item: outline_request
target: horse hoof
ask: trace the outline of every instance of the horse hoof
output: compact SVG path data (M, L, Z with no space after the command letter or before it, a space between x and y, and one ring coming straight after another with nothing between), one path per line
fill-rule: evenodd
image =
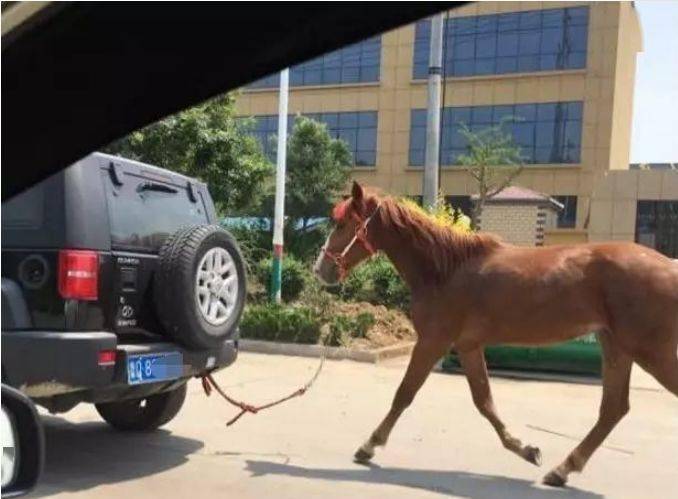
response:
M565 477L563 477L556 472L551 470L543 479L543 483L550 486L555 487L564 487L567 480Z
M525 459L529 462L537 466L541 466L542 462L542 458L540 448L527 445L524 450L525 454Z
M371 459L374 455L373 453L370 453L361 448L359 448L357 452L354 455L354 461L357 463L364 464L369 463Z

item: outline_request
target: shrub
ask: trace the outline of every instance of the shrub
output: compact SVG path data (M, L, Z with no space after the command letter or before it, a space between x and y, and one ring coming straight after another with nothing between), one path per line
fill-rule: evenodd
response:
M303 263L291 256L286 256L283 258L282 271L282 278L281 282L282 288L282 299L287 302L296 300L303 290L306 284L311 278L310 272ZM270 289L270 283L272 268L272 258L267 258L257 263L255 271L258 280L266 289Z
M362 312L356 316L354 320L355 324L354 335L352 336L359 338L365 338L370 328L377 322L373 314L368 312Z
M273 304L247 306L240 325L241 336L245 338L285 342L312 344L318 343L321 336L321 322L315 313L307 307L288 307Z
M246 257L253 263L272 254L272 220L273 198L269 201L270 207L263 208L257 216L227 218L222 221L222 225L233 234L241 246ZM287 219L284 226L284 233L285 253L298 259L304 261L315 259L329 232L329 225L324 216L308 219L306 226L301 219Z
M374 315L368 312L363 312L354 317L343 315L334 316L329 323L329 336L326 340L328 345L337 346L348 344L350 338L365 338L369 330L376 322Z
M390 261L384 257L375 259L371 271L372 272L371 279L372 280L376 304L382 304L388 307L392 307L405 308L409 306L410 293L409 289L400 276Z
M288 222L285 232L285 250L288 255L291 255L300 260L305 261L314 260L317 256L329 232L329 227L327 222L315 221L313 226L304 230L300 228L293 230Z
M341 298L345 300L356 301L371 301L372 297L370 293L371 289L372 264L373 260L370 260L355 268L350 272L340 287L335 287L329 288L330 292L338 293Z
M356 301L366 301L374 304L405 309L409 306L410 292L407 286L391 263L386 257L379 255L358 267L349 275L339 291L340 296L345 300Z
M329 335L325 339L326 345L333 346L341 346L347 344L349 336L349 332L351 327L351 320L348 316L339 315L332 318L329 324Z
M257 226L250 226L243 224L222 224L236 239L245 259L251 268L260 260L270 255L272 251L272 246L270 233Z
M302 292L299 297L299 303L312 309L324 322L333 315L337 302L336 296L332 295L316 278L310 278L307 282Z
M449 227L462 233L468 233L472 231L470 218L464 214L461 210L456 210L446 202L444 197L440 194L437 195L434 205L429 207L423 207L414 200L407 198L401 200L401 203L414 211L426 216L435 223L441 226Z

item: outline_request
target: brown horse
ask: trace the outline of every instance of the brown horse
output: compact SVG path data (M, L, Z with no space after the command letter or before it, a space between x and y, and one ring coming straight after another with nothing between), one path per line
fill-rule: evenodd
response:
M355 454L356 461L366 462L373 457L375 447L384 446L395 423L425 381L433 366L453 346L458 353L476 407L495 429L504 447L537 466L542 462L539 448L524 444L510 433L499 417L491 394L483 351L485 345L499 343L534 345L559 342L596 330L603 352L603 392L598 421L583 440L562 463L544 477L544 483L562 487L572 471L581 471L590 457L629 409L629 382L632 363L636 362L678 397L678 265L656 251L631 243L607 243L535 248L513 247L488 234L465 234L444 226L389 197L380 196L354 183L351 197L336 206L332 215L336 224L315 264L316 275L327 284L337 283L346 273L377 250L387 255L411 289L411 319L419 336L405 375L384 420Z

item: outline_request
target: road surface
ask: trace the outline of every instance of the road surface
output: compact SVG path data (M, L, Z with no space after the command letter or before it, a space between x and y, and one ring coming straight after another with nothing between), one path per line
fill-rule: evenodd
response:
M371 468L352 463L353 453L384 415L404 370L405 358L377 366L346 361L328 361L315 387L305 396L255 416L246 415L231 428L223 424L235 411L214 395L206 399L197 380L190 383L187 403L177 418L156 434L124 434L108 429L90 405L81 405L63 416L46 416L47 460L43 480L31 497L108 498L193 498L212 497L297 499L304 498L430 498L451 497L474 498L678 498L678 399L660 388L635 366L630 414L621 422L581 475L573 475L568 489L550 489L539 484L542 475L559 462L593 424L597 414L601 388L595 385L493 378L492 383L498 410L511 431L525 441L541 447L544 463L539 469L504 450L488 423L477 414L463 376L434 373L396 427L387 447L378 453ZM216 376L231 395L259 404L298 388L314 370L317 360L293 357L241 354L235 365Z

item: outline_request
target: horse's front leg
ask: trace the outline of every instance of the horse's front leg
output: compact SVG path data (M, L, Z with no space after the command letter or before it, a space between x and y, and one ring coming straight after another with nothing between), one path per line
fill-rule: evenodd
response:
M460 361L470 387L474 403L479 411L491 424L497 433L504 447L537 466L541 465L541 453L539 448L528 445L523 445L519 439L511 435L498 415L492 398L484 354L482 348L475 348L472 350L458 353Z
M375 447L385 445L394 426L401 414L412 402L416 394L425 381L436 362L441 358L449 345L445 342L439 340L433 341L420 339L415 346L405 375L397 390L389 412L367 441L357 450L354 457L357 462L366 463L373 457Z

